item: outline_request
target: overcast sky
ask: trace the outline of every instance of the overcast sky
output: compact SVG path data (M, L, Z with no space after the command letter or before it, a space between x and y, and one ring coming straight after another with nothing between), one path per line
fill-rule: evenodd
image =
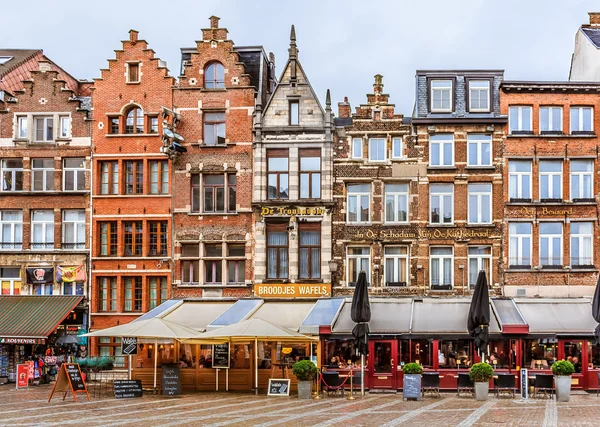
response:
M107 66L106 59L112 58L131 28L136 29L161 59L166 60L172 75L177 76L180 62L179 51L180 47L193 47L195 40L201 39L201 29L209 26L208 17L214 14L221 17L220 26L228 28L230 38L238 45L263 45L266 51L275 53L278 76L285 64L291 24L295 24L301 63L322 102L327 88L331 89L333 106L347 95L353 107L365 101L365 94L372 91L373 77L377 72L384 76L385 92L390 94L397 112L410 116L414 102L414 77L416 69L504 69L506 79L539 80L567 80L575 34L580 25L588 22L587 12L600 10L599 0L507 0L487 1L483 0L359 1L302 0L298 1L230 0L124 1L30 0L26 2L4 0L2 6L2 48L42 48L48 56L76 77L91 79L99 76L99 69Z

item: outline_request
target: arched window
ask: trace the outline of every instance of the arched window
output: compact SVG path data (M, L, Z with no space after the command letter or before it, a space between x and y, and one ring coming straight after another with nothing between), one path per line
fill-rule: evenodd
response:
M217 62L212 62L205 67L204 74L204 81L205 83L204 88L209 89L224 88L224 67L221 63Z
M127 111L125 132L127 134L140 133L144 133L144 118L143 111L137 107L132 108Z

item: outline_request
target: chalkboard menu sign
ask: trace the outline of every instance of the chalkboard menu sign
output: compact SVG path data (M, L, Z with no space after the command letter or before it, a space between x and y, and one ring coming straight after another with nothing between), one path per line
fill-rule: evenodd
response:
M408 375L404 375L403 382L403 399L414 399L421 400L421 375L410 374Z
M290 388L290 379L269 379L268 387L268 391L267 396L289 396Z
M182 394L181 393L180 369L178 365L162 365L162 394L170 396L178 395Z
M114 380L114 388L115 398L139 398L143 397L143 393L141 380Z
M137 353L137 337L123 337L121 340L121 354L126 355L136 355Z
M76 393L85 393L89 402L90 399L85 382L84 382L80 368L78 364L73 364L63 363L60 369L54 386L52 390L48 401L50 402L55 392L64 392L63 401L69 391L70 391L76 403L77 401Z
M85 391L86 387L81 374L80 368L78 364L63 364L66 366L66 370L71 384L72 389L76 392L81 391Z
M226 368L226 369L230 368L230 350L229 343L225 343L223 344L217 344L213 345L213 353L212 351L213 358L212 367L215 368Z

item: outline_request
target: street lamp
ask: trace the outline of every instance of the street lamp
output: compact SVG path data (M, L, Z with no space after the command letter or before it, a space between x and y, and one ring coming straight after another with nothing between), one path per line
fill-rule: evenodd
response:
M334 285L334 278L336 273L338 269L338 264L336 261L332 260L331 260L327 263L329 264L329 268L331 275L331 281L333 287Z

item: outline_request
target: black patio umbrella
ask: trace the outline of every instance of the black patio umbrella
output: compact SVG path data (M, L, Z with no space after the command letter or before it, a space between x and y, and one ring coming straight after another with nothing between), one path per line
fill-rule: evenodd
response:
M595 330L596 344L600 344L600 276L599 276L594 295L592 303L592 315L595 321L599 323Z
M56 340L56 344L79 344L79 341L76 335L67 334L63 334Z
M488 335L488 331L490 319L489 296L487 280L485 271L481 270L479 273L472 299L468 316L468 328L469 334L473 337L475 346L480 353L484 353L487 349L489 339Z
M371 318L371 312L368 294L368 286L365 272L361 271L358 276L352 301L351 312L351 318L356 324L352 332L354 339L355 348L360 355L368 356L368 339L369 327L368 323Z

